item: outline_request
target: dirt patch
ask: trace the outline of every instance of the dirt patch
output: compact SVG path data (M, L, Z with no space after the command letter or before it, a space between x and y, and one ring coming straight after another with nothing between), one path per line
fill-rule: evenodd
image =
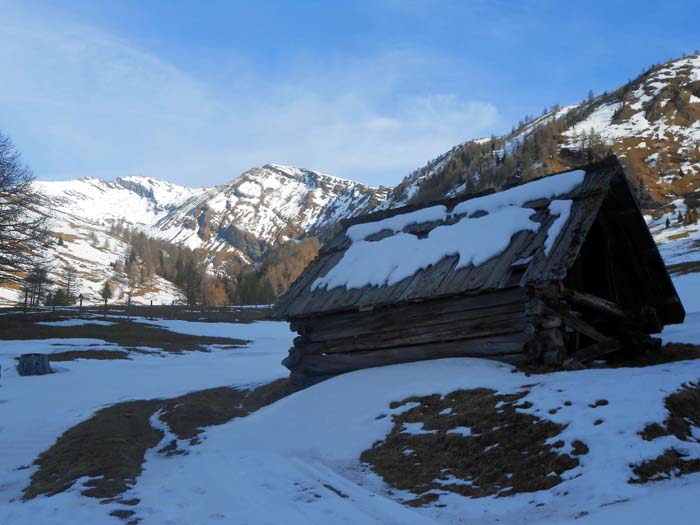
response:
M179 439L191 439L196 437L205 427L222 424L234 418L243 417L260 408L272 403L293 392L293 389L287 378L249 390L228 388L218 388L195 392L167 401L163 407L161 418Z
M90 477L81 494L101 499L108 498L113 500L129 489L141 472L146 452L159 444L165 435L161 430L153 428L149 420L158 410L162 411L161 418L179 439L189 440L189 445L196 445L198 436L205 427L222 424L234 418L244 416L291 393L292 389L288 379L281 380L250 390L223 387L190 393L176 398L124 402L102 409L89 419L71 428L58 438L54 445L40 455L34 463L39 468L31 477L30 483L24 490L23 499L28 500L42 494L53 495L68 489L80 478ZM171 443L161 449L163 454L187 453Z
M160 407L160 401L154 400L121 403L101 410L89 419L71 428L58 438L55 444L40 455L34 463L39 468L31 477L30 485L24 490L23 499L28 500L41 494L54 495L68 489L80 478L86 476L92 478L86 485L83 495L101 498L111 498L125 492L140 473L146 450L157 446L164 434L150 425L149 418Z
M695 359L700 359L700 345L696 345L683 343L668 343L656 351L652 351L642 352L630 358L612 361L607 364L607 368L638 367L651 366L673 362Z
M424 505L437 500L441 492L449 491L472 497L502 496L548 489L560 483L562 473L579 465L579 460L557 450L546 441L560 434L565 427L515 410L522 407L521 400L528 392L500 396L490 389L458 390L443 397L438 395L409 398L394 404L393 409L413 402L419 405L392 417L394 426L390 434L361 455L361 460L367 463L389 484L399 489L412 492L418 497L406 503L413 505ZM585 444L578 442L576 448L580 455L584 453Z
M637 483L642 484L681 476L692 473L700 472L700 460L696 459L689 460L684 458L679 452L673 449L669 449L656 458L644 462L638 465L634 466L633 471L636 477L630 480L630 483Z
M695 359L700 359L700 345L681 343L668 343L656 351L641 351L633 355L626 355L621 353L611 356L608 360L588 363L584 368L611 368L642 367L651 366L673 362ZM517 370L529 376L543 374L548 374L561 371L561 367L556 365L538 364L527 364L519 366Z
M79 359L106 360L123 359L129 359L128 352L117 350L86 350L82 351L69 351L53 353L49 355L49 362L58 362L73 361Z
M682 386L680 390L666 398L665 405L669 415L663 424L653 423L646 426L640 434L645 440L651 441L660 437L672 435L682 441L697 443L697 439L693 435L693 428L700 428L700 383L690 383ZM700 471L700 459L687 459L680 451L670 448L656 458L632 466L635 477L630 479L630 483L644 483L666 479Z
M247 341L231 338L181 334L148 324L110 318L111 325L88 324L72 326L39 325L35 321L51 321L64 320L64 317L48 314L40 316L0 316L0 339L13 340L29 340L59 338L81 338L96 339L116 344L130 350L137 350L141 347L157 348L167 352L180 353L187 351L208 351L207 345L220 345L224 347L237 348L245 345Z

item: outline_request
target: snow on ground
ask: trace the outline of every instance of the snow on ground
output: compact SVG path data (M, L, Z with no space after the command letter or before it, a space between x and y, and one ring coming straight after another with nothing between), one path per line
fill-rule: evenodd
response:
M700 476L646 485L629 485L630 465L654 457L670 446L680 447L691 457L700 457L700 446L670 437L648 442L637 434L648 423L666 418L663 400L683 383L700 379L700 361L688 361L643 368L563 372L528 377L501 363L475 359L445 359L371 369L345 374L288 397L249 416L206 430L202 444L191 447L189 455L166 457L149 451L141 478L126 496L142 500L134 509L143 524L170 525L204 523L369 524L492 523L565 523L588 512L585 523L618 523L655 524L660 510L675 524L692 523L700 509L700 501L695 496ZM28 464L64 430L91 415L99 407L123 400L176 395L198 389L222 385L251 385L286 375L279 363L292 338L285 323L262 322L241 325L164 320L138 320L180 333L253 339L250 347L232 352L192 353L179 356L135 356L133 361L81 361L62 363L61 372L48 377L20 378L10 370L11 356L33 349L44 351L55 341L79 345L96 344L91 340L26 341L4 345L0 357L6 374L0 389L0 462L4 470L0 486L0 522L57 524L77 523L121 523L107 515L112 507L79 495L79 486L52 498L40 497L27 503L11 502L26 484L32 469L16 471L17 466ZM580 438L591 451L580 458L582 465L564 475L565 481L553 489L503 498L491 497L475 499L444 493L438 506L413 509L399 502L408 495L396 490L390 494L381 480L358 463L359 455L391 431L390 415L411 407L388 408L391 402L411 397L486 386L501 393L520 392L527 383L532 407L523 411L568 426L560 438L568 442ZM590 407L599 398L609 401L606 406ZM469 435L467 427L455 427L452 432ZM406 432L421 432L420 424ZM152 424L164 426L155 415Z
M673 342L695 344L700 344L700 273L691 273L683 275L676 276L672 278L686 311L686 318L683 324L666 326L662 334L663 343Z
M51 353L69 350L119 350L120 346L95 339L65 339L0 341L0 364L2 371L0 382L0 523L30 524L39 523L111 523L106 515L109 510L95 500L80 497L77 490L52 498L39 498L35 504L21 504L16 501L34 469L16 470L20 466L29 465L67 429L88 418L98 409L121 401L175 396L202 389L228 385L255 385L268 382L286 375L287 371L280 363L291 343L292 334L286 323L262 322L246 324L212 323L190 323L169 321L185 333L222 336L253 340L247 347L227 351L212 345L211 352L188 352L181 355L162 353L155 355L132 353L129 360L82 360L63 362L52 365L57 373L45 376L21 377L16 373L14 356L31 352Z
M668 446L681 444L691 457L700 457L700 446L666 438L647 443L637 434L648 422L665 419L664 398L685 382L700 378L700 362L690 361L646 368L563 372L533 377L513 372L510 366L478 359L448 359L364 370L340 376L284 399L249 416L206 431L204 444L194 447L189 455L166 458L153 454L146 460L145 471L129 495L142 499L135 509L143 524L238 523L350 523L354 524L405 523L564 523L585 512L601 515L598 522L603 524L607 511L619 516L621 504L636 515L638 524L657 523L657 514L644 514L648 499L657 497L656 484L643 486L626 483L632 475L629 465L656 456ZM488 387L503 393L520 391L525 383L536 383L526 400L535 404L528 412L569 426L561 437L568 442L579 438L589 446L590 453L581 457L581 466L569 472L563 483L550 490L501 498L469 499L454 495L446 496L447 508L429 507L414 510L398 505L399 491L390 496L377 477L361 468L357 457L391 430L391 420L376 416L392 413L389 403L414 395L445 394L456 389ZM690 523L700 509L700 501L689 496L698 489L690 478L672 485L686 496L685 514L676 515L659 495L655 508L677 519L673 523ZM551 416L547 410L563 406L566 400L572 403ZM610 404L594 408L589 405L602 398ZM593 423L599 417L605 421L601 426Z
M686 310L686 312L700 312L700 273L695 272L682 275L674 276L672 279L679 295Z
M553 524L578 523L594 525L629 523L655 525L660 514L675 525L695 524L700 513L700 475L641 485L627 483L632 476L630 465L655 457L669 446L700 459L700 445L666 437L644 442L638 434L648 423L665 419L664 399L684 383L700 380L700 361L687 361L642 368L593 370L526 376L503 364L477 359L446 359L364 370L340 376L290 396L247 417L205 430L201 444L191 447L189 455L168 457L149 451L141 478L126 496L142 500L134 509L144 525L179 525L224 523L349 524ZM63 525L77 523L124 524L107 514L113 507L80 495L80 486L51 498L41 497L23 504L17 500L33 469L15 470L29 464L63 432L104 406L123 400L173 396L214 386L259 384L287 375L280 363L293 339L286 323L260 322L249 324L210 323L137 318L143 322L179 333L229 337L253 341L245 349L154 355L130 354L131 360L62 362L52 376L19 378L13 368L13 357L28 351L52 352L79 349L120 349L118 345L88 338L0 342L0 421L0 523ZM563 483L549 490L506 497L469 498L444 492L438 505L415 509L399 503L409 495L387 487L380 478L359 464L360 453L388 434L393 424L388 416L411 406L389 409L389 403L411 397L486 386L501 393L520 392L527 383L532 407L524 411L567 426L560 438L566 440L566 452L575 438L590 447L579 466L565 474ZM700 344L700 272L672 277L688 313L684 324L665 328L663 340ZM151 422L169 436L168 429L155 415ZM471 429L457 426L450 432L468 436ZM418 423L405 432L425 432ZM592 407L599 398L608 401L608 405Z

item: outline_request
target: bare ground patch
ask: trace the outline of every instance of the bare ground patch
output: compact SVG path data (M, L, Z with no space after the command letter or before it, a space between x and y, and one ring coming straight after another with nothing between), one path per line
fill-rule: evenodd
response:
M107 360L124 359L129 359L127 351L115 350L101 349L103 350L82 350L58 352L50 354L49 357L49 362L60 362L71 361L79 359Z
M217 344L221 347L238 348L245 345L247 341L231 338L181 334L152 325L120 319L109 319L113 324L108 325L86 324L74 326L57 326L36 324L37 321L53 321L65 319L60 316L47 314L39 316L35 315L25 317L20 315L8 316L0 316L0 339L11 340L30 340L60 338L80 338L97 339L116 344L128 350L137 351L142 347L156 348L173 353L181 353L185 351L208 351L207 346ZM100 351L96 350L89 355L82 352L64 352L62 357L53 360L69 360L70 355L73 359L88 358L104 359L107 354L99 358ZM115 354L111 358L124 358Z
M589 363L585 368L611 368L642 367L658 365L673 362L696 359L700 359L700 345L696 345L684 343L667 343L658 350L654 351L653 350L641 351L633 355L627 355L623 354L615 355L611 355L607 360ZM561 366L541 364L526 364L516 368L527 375L547 374L563 370Z
M187 440L188 447L199 443L199 435L205 427L222 424L236 417L242 417L291 393L292 389L287 378L250 390L224 387L194 392L174 398L123 402L100 410L95 415L73 427L60 436L54 444L34 461L37 468L23 494L23 499L28 500L40 495L53 495L69 489L78 479L89 477L82 495L129 505L139 503L134 500L121 500L120 496L132 486L141 472L146 452L160 444L164 436L162 431L153 427L149 420L157 411L161 411L160 419L167 424L178 440ZM186 454L188 450L179 448L177 442L165 444L159 452L166 455Z
M561 474L578 466L580 460L557 450L566 444L562 441L551 446L545 442L561 433L563 426L517 411L518 407L527 408L521 401L527 392L499 396L494 390L482 389L456 391L443 397L439 395L409 398L392 404L392 410L413 402L419 404L392 417L394 426L390 434L361 455L361 460L369 464L389 485L415 494L416 498L406 503L421 506L437 500L441 492L448 491L471 497L502 496L548 489L562 482ZM578 455L588 452L584 443L577 442L574 449Z
M160 319L181 320L218 323L223 322L247 323L255 321L269 319L270 308L266 307L233 306L223 307L188 306L182 305L154 305L132 304L128 310L125 304L109 304L105 310L104 305L86 304L81 314L100 317L107 313L107 319L111 320L109 316L125 316L129 314L133 317L140 317L152 319ZM54 311L43 308L29 308L26 315L22 307L14 307L0 308L0 312L7 314L17 320L24 318L36 321L41 321L71 317L80 317L81 313L76 306L69 307L59 307Z
M682 386L679 391L667 397L664 404L670 415L662 424L654 423L647 425L640 434L646 440L651 441L660 437L672 435L682 441L698 443L698 439L693 435L693 428L700 428L700 383L690 383ZM630 483L646 483L680 476L700 471L700 459L686 458L681 451L671 448L666 450L658 457L632 466L635 477L630 479Z

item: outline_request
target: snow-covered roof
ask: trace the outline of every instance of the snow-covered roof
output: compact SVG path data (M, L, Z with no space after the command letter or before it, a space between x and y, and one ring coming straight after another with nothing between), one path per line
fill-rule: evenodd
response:
M650 265L659 275L654 280L658 296L677 296L617 159L612 158L578 169L552 175L498 192L467 199L449 199L420 208L408 207L372 214L349 221L344 230L328 243L280 301L275 310L276 316L290 318L324 313L374 307L460 294L470 294L516 286L543 285L563 280L575 261L580 249L606 198L614 186L617 198L609 200L611 206L626 209L630 222L624 226L635 228L639 250L651 257Z

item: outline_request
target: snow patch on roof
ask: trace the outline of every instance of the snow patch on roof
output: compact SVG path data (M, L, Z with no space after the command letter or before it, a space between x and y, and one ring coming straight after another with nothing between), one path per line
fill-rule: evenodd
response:
M310 289L344 287L348 289L370 286L391 286L423 269L436 264L448 256L458 255L457 270L473 264L477 266L502 253L509 245L513 236L522 231L537 231L541 225L532 219L534 209L523 207L526 203L543 198L548 199L571 192L583 182L586 173L580 169L537 180L500 192L460 202L449 214L444 206L439 205L348 228L347 235L352 241L340 260L326 275L315 280ZM549 213L557 217L550 229L545 245L545 255L549 253L569 217L572 200L555 200L550 203ZM435 227L423 238L401 231L411 224L449 220L460 216L456 222ZM372 235L387 230L395 234L375 241L366 240ZM485 215L474 215L485 211Z

